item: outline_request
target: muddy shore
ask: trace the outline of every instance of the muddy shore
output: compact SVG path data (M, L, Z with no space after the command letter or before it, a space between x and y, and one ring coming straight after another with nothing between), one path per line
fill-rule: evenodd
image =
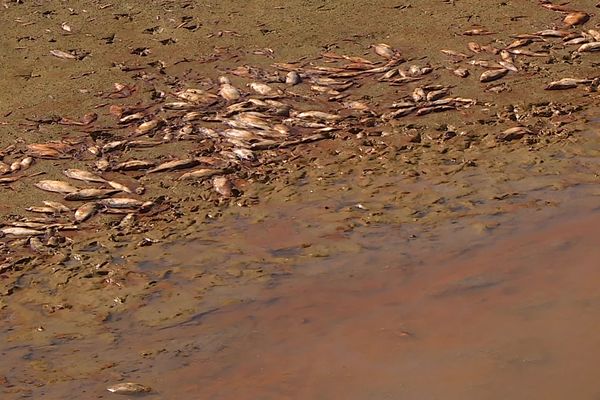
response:
M374 283L390 263L398 263L426 283L429 276L414 266L445 261L457 266L460 253L525 230L527 224L545 229L544 219L597 211L600 144L599 52L580 50L600 30L598 1L572 1L566 9L551 9L541 1L337 1L291 1L279 2L256 1L241 6L231 1L115 3L90 1L58 2L5 1L1 10L0 61L0 154L5 165L27 165L0 175L0 228L39 226L40 234L0 236L0 354L11 360L10 368L0 368L0 393L11 398L42 395L57 398L81 389L89 399L110 396L103 388L122 379L151 380L167 374L155 398L190 394L194 386L167 395L166 387L176 381L167 371L186 365L174 355L178 349L168 347L162 359L153 343L206 334L206 349L195 355L198 345L191 340L182 357L211 358L224 347L227 360L250 357L243 349L257 345L251 340L232 345L245 330L230 328L249 307L267 321L282 310L259 311L287 285L293 287L283 303L297 308L303 293L334 293L337 289L316 282L340 280L340 269L346 268ZM64 201L65 193L45 192L34 185L43 180L60 180L81 188L110 189L107 182L116 182L126 189L107 196L135 201L136 209L106 206L106 199L92 199L93 215L80 222L75 213L85 201ZM245 387L254 376L243 371L220 374L230 362L215 358L209 374ZM285 398L319 398L316 384L299 397L272 370L273 382L257 380L256 387L274 384ZM64 177L67 169L88 171L103 179L94 183ZM65 203L69 212L34 213L45 201ZM242 93L239 100L226 100L221 94L225 80ZM213 385L204 394L233 398L241 393ZM152 173L150 169L177 160L193 160L189 165ZM130 354L117 360L119 352L130 345L143 356L139 369ZM565 249L573 258L592 247L585 241ZM182 174L202 168L210 177L182 181ZM119 169L122 162L147 161L146 169ZM223 135L239 125L245 132L244 141ZM577 11L588 15L570 27L565 18ZM149 338L136 347L126 337L128 332ZM293 85L284 82L290 71L298 72L302 82ZM565 90L546 90L550 84L569 78ZM249 84L268 84L272 91L261 95ZM214 323L206 332L196 324L215 315ZM481 75L490 71L504 75L487 83ZM350 264L352 258L363 264L373 263L373 271ZM380 385L391 394L400 394L383 379ZM92 352L100 361L85 360L81 352ZM184 367L188 382L198 370ZM276 320L271 343L280 341ZM385 299L374 296L367 302L373 307ZM121 120L139 112L140 118L122 124ZM324 388L320 395L347 396ZM430 256L441 248L447 258ZM405 393L418 395L417 383ZM139 124L155 122L146 132ZM230 108L247 101L242 111ZM348 298L339 304L355 307Z

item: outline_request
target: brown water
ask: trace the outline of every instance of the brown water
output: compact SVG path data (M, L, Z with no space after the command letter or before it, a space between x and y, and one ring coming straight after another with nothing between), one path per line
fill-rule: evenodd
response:
M165 372L160 381L174 397L185 396L220 399L246 398L251 399L445 399L568 398L591 399L600 396L595 364L600 352L600 340L596 330L600 325L600 297L596 281L600 273L600 213L594 213L547 226L538 231L518 234L488 246L456 256L429 254L423 264L410 263L396 251L379 252L375 257L357 256L355 262L386 267L380 272L367 276L352 271L288 281L265 294L252 304L227 310L199 325L197 330L213 332L223 326L236 333L234 340L224 340L222 349L191 357L187 366Z
M5 342L0 376L5 378L3 399L26 397L56 399L111 398L105 387L122 379L152 385L151 399L415 399L598 398L600 391L595 369L600 350L600 340L596 330L600 325L600 296L597 285L600 274L600 212L597 208L597 197L589 194L558 208L520 210L493 230L477 228L483 218L461 220L434 228L411 226L373 226L350 233L326 233L316 222L322 217L318 210L283 208L260 223L239 222L238 231L215 231L214 240L170 246L162 263L144 264L143 269L169 271L156 285L160 288L134 311L89 316L90 320L104 319L100 330L69 310L39 317L34 311L13 314L0 338ZM250 271L271 275L269 280L254 279L236 286L217 284L210 296L194 292L195 280L189 278L208 263L207 252L226 236L238 252L232 252L219 268L243 264L242 277ZM319 239L323 248L337 249L336 256L305 254ZM10 333L43 324L43 332L32 332L29 338ZM561 192L561 196L577 196L578 190ZM294 262L276 264L275 258ZM253 253L252 263L243 252ZM295 216L303 215L302 225Z

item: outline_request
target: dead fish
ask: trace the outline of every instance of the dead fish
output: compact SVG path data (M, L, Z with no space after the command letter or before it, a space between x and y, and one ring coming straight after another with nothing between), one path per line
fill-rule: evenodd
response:
M222 131L220 134L228 138L234 139L245 140L249 140L256 139L257 135L247 130L237 129L229 129Z
M217 175L225 173L225 169L218 169L202 168L192 171L188 172L180 176L177 180L203 179Z
M586 32L592 37L594 41L596 41L600 42L600 32L595 30L593 30L591 29Z
M483 68L498 69L502 69L503 67L498 63L494 61L480 60L472 60L468 62L471 65L478 66Z
M120 394L129 395L139 393L146 393L151 392L152 389L150 387L137 383L128 382L126 383L119 383L108 387L107 390L113 393Z
M109 168L110 170L110 162L106 159L100 159L94 163L95 168L99 170L100 171L107 171Z
M143 135L148 133L154 130L160 126L162 122L161 120L157 119L152 119L152 120L144 122L137 126L134 132L137 135Z
M65 59L76 59L77 57L70 53L64 51L58 50L52 50L51 49L50 54L58 58Z
M445 49L439 50L444 54L454 57L466 59L471 57L467 55L466 54L451 50Z
M56 213L57 212L69 212L72 210L65 205L59 202L53 201L43 201L43 204L54 209Z
M70 193L75 192L79 190L79 188L75 187L68 183L63 181L49 180L43 180L34 184L34 186L42 190L51 192L62 193Z
M106 144L102 147L102 151L103 153L107 153L116 150L123 149L127 145L127 141L123 140L119 140L121 141L116 141L110 142Z
M162 144L162 141L158 140L132 140L127 143L127 147L130 148L152 148Z
M48 224L46 219L45 218L42 220L46 222L24 221L11 221L6 223L6 225L14 227L26 228L31 229L46 229L52 227L56 227L56 224L52 224L50 225Z
M93 202L89 202L84 204L77 208L74 215L76 221L79 222L84 222L95 214L98 208L98 207L97 203Z
M133 213L129 213L122 218L117 227L121 229L131 227L133 224L135 220L135 214Z
M270 132L278 132L276 133L280 136L287 136L290 134L290 130L289 127L283 124L274 124L272 127L272 131Z
M416 106L411 106L413 107L403 108L399 109L399 110L384 114L381 117L382 120L389 120L402 117L409 115L416 110Z
M317 92L335 96L340 94L340 92L331 88L327 86L312 85L311 84L310 89Z
M564 78L550 83L545 87L545 90L561 90L574 88L578 86L578 84L583 84L588 83L591 81L586 79Z
M123 162L116 165L112 170L119 171L131 171L136 170L147 169L155 166L155 163L149 161L141 160L132 160Z
M468 49L475 53L480 53L481 51L481 47L478 43L474 42L469 42L467 45Z
M343 103L343 106L348 109L367 112L371 110L368 104L364 102L360 101L349 101Z
M64 175L72 179L90 182L103 183L107 181L103 178L93 173L87 171L76 169L68 169L63 171Z
M415 105L416 104L412 101L402 101L400 102L396 102L391 104L390 108L403 108L414 107Z
M199 107L198 106L194 104L186 102L169 102L171 103L167 103L163 104L162 108L166 110L175 110L173 111L182 110L189 110L195 108Z
M414 89L411 95L412 99L416 102L418 102L422 101L426 99L426 93L424 89L420 87L418 87Z
M137 113L130 114L119 119L118 123L121 124L128 124L135 121L141 120L145 118L145 114L141 112L137 112Z
M257 159L256 158L255 154L251 150L243 148L235 148L231 150L235 156L241 160L253 161Z
M0 228L0 232L6 235L11 236L19 237L34 236L42 235L46 232L38 230L28 228L16 227L4 227Z
M90 188L86 189L82 189L75 192L72 192L65 195L64 199L68 201L74 201L91 200L100 199L104 198L109 197L119 192L119 190L109 189L103 189Z
M187 124L183 126L176 132L176 134L175 138L178 140L191 140L194 132L194 126L191 124Z
M535 34L544 37L562 37L566 36L570 33L569 32L558 30L550 29L546 29L548 30L544 30L536 32Z
M395 57L396 53L393 48L389 45L382 43L371 46L376 54L386 59L391 59Z
M497 136L497 140L506 141L518 140L527 135L532 133L528 128L521 126L515 127L507 129Z
M425 75L430 73L434 70L430 67L422 67L415 65L411 65L408 70L406 75L410 77L415 77Z
M572 12L565 16L563 20L564 24L568 26L572 26L579 25L586 23L588 21L590 17L587 13L578 11L576 12Z
M236 126L239 128L254 128L266 130L270 130L270 124L266 120L267 116L263 114L256 112L245 112L237 114L234 118L237 122L241 123L244 126ZM232 121L226 121L229 123Z
M514 58L510 52L506 50L501 50L500 53L499 53L502 60L503 61L511 63L514 63Z
M398 75L399 71L397 68L393 68L385 73L379 78L377 79L380 81L384 81L390 79L395 76Z
M139 200L130 198L109 198L98 201L101 205L112 208L138 208L142 206L143 202Z
M448 92L447 90L443 89L441 90L435 90L427 93L426 97L427 101L434 101L440 99L445 96Z
M228 101L233 101L238 100L241 96L241 94L239 90L230 84L226 83L221 86L219 93L219 95Z
M532 40L528 38L522 38L524 39L519 39L515 40L509 44L506 48L507 49L511 49L521 47L528 45L532 43Z
M45 245L42 242L39 238L35 237L31 237L29 240L29 245L31 249L35 252L44 254L45 253L49 253L49 248Z
M495 33L483 28L476 28L474 29L468 30L463 32L462 34L466 36L486 35L490 35Z
M291 85L296 85L300 83L301 82L301 78L299 74L295 71L291 71L286 75L285 82L286 84Z
M589 41L588 38L582 37L577 37L564 42L565 45L579 45L590 42Z
M52 214L56 213L58 211L52 207L46 206L33 206L31 207L26 208L26 211L37 213Z
M507 61L499 61L499 64L506 69L513 72L517 72L519 71L517 67L512 63Z
M182 119L183 119L184 122L189 122L199 120L203 115L202 113L193 111L194 112L189 112L184 115Z
M213 187L215 191L224 197L228 198L233 196L233 190L234 190L232 182L226 177L219 176L214 178L213 179Z
M544 0L541 5L541 6L545 8L553 11L564 12L569 12L574 11L569 7L567 6L568 2L567 3L559 4L552 4L551 2Z
M148 174L152 173L163 172L171 171L185 168L189 168L197 165L200 163L195 159L183 159L181 160L175 160L166 162L161 164L154 168L147 171Z
M132 190L128 187L127 186L122 184L115 181L107 181L106 183L112 187L113 188L120 191L128 193L132 193Z
M95 156L99 156L101 153L101 151L99 147L95 145L94 145L87 147L88 152L89 152Z
M69 145L62 143L35 143L27 145L28 154L29 154L38 158L47 158L51 159L63 157L66 151L70 149Z
M459 76L457 77L465 78L469 76L469 74L470 74L468 70L464 68L457 68L452 71L454 75Z
M200 89L189 88L182 91L176 93L176 96L183 100L195 103L213 104L218 98L218 96Z
M449 105L438 105L436 106L428 107L424 107L417 110L416 115L420 116L435 112L441 112L445 111L454 110L456 109L456 107Z
M261 95L265 96L278 94L278 91L276 90L272 87L266 84L258 82L253 82L248 85L252 90Z
M20 169L25 170L29 168L33 163L34 161L33 157L28 156L28 157L23 158L19 163L20 165Z
M8 173L11 172L10 167L9 165L1 161L0 162L0 175L3 175Z
M508 50L511 54L527 56L536 57L544 57L549 56L549 52L535 52L525 49L512 49Z
M577 51L581 53L582 52L591 52L600 51L600 41L596 42L592 42L584 44L579 47Z
M305 111L307 112L302 112L296 115L296 118L303 119L313 119L329 121L337 121L341 119L342 119L342 117L338 115L333 114L319 111Z
M482 73L480 77L480 82L484 83L492 81L499 79L503 77L508 73L508 69L497 69L495 70L488 70Z

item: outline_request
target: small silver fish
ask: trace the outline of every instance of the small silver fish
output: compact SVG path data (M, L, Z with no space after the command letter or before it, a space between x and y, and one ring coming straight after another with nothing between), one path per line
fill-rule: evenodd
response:
M517 126L519 127L515 127L507 129L497 136L497 139L503 141L509 141L521 139L523 136L533 133L528 128L521 126Z
M104 199L99 201L98 203L104 206L114 208L138 208L142 206L143 202L139 200L130 198L110 198Z
M140 393L147 393L153 391L150 387L137 383L127 382L125 383L119 383L108 387L107 390L113 393L120 394L128 395Z
M107 184L111 186L113 188L117 190L122 191L128 193L132 193L132 190L128 187L127 186L122 184L115 181L107 181Z
M380 43L380 44L371 45L375 53L381 57L387 59L391 59L395 57L396 53L393 48L389 45L384 43Z
M26 208L27 211L36 213L53 214L57 212L57 210L52 207L48 206L34 206Z
M73 192L66 194L64 198L65 200L72 201L92 200L99 199L109 197L119 192L119 190L109 189L101 189L92 188L88 189L83 189Z
M0 232L1 232L6 235L11 236L19 237L32 236L43 235L45 231L42 231L34 229L18 227L2 227L4 228L0 228Z
M200 163L195 159L184 159L180 160L175 160L163 163L147 171L148 174L152 173L172 171L185 168L189 168L197 165Z
M213 179L213 186L216 192L224 197L228 198L233 196L233 191L234 189L231 181L226 177L218 176Z
M113 169L116 171L128 171L146 169L154 167L155 163L149 161L141 160L131 160L129 161L123 162L116 165Z
M289 85L296 85L300 83L301 82L301 78L299 74L295 71L290 71L286 76L285 82Z
M43 201L43 204L49 207L52 207L57 212L69 212L71 211L70 208L59 202L53 201Z
M191 171L184 174L179 177L178 180L203 179L218 175L225 173L225 170L221 169L203 168Z
M482 73L480 77L480 82L484 83L492 81L499 79L503 77L508 73L508 69L502 69L488 70Z
M77 208L75 212L75 220L78 222L84 222L95 214L98 208L98 205L94 202L89 202L84 204Z
M75 187L68 183L63 181L49 180L43 180L34 184L34 186L42 190L51 192L62 193L70 193L75 192L79 190L79 188Z
M152 131L158 127L162 122L161 120L157 119L152 119L152 120L144 122L137 126L134 132L137 135L143 135L148 133Z
M90 182L104 183L106 180L98 175L91 172L86 171L77 169L68 169L63 171L64 175L72 179Z
M598 42L594 42L586 43L580 46L577 51L581 53L582 52L591 52L600 51L600 41L596 41Z
M228 101L233 101L238 100L241 96L241 94L239 90L230 84L226 83L221 86L219 93L219 95Z

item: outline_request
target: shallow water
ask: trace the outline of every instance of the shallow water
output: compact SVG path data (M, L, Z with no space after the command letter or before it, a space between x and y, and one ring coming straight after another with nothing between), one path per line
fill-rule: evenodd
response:
M600 394L594 372L600 342L595 331L600 323L596 282L600 272L600 214L594 194L577 197L581 187L555 193L556 198L575 197L566 206L516 210L513 216L496 226L492 217L469 217L432 228L407 225L376 225L346 233L318 223L326 217L313 205L283 207L260 221L240 219L236 227L215 228L212 240L178 243L161 249L162 258L147 261L141 269L164 274L154 285L156 290L122 312L117 310L106 315L88 315L89 321L103 319L101 330L78 313L66 310L40 315L30 306L12 315L0 337L4 342L2 375L7 382L4 398L82 398L113 397L104 388L122 379L151 385L154 391L147 398L360 399L407 397L417 399L594 398ZM217 275L211 275L211 264L236 276L238 284L221 284ZM199 280L214 279L211 293L195 290ZM32 325L30 337L21 333ZM44 324L41 333L32 328Z

